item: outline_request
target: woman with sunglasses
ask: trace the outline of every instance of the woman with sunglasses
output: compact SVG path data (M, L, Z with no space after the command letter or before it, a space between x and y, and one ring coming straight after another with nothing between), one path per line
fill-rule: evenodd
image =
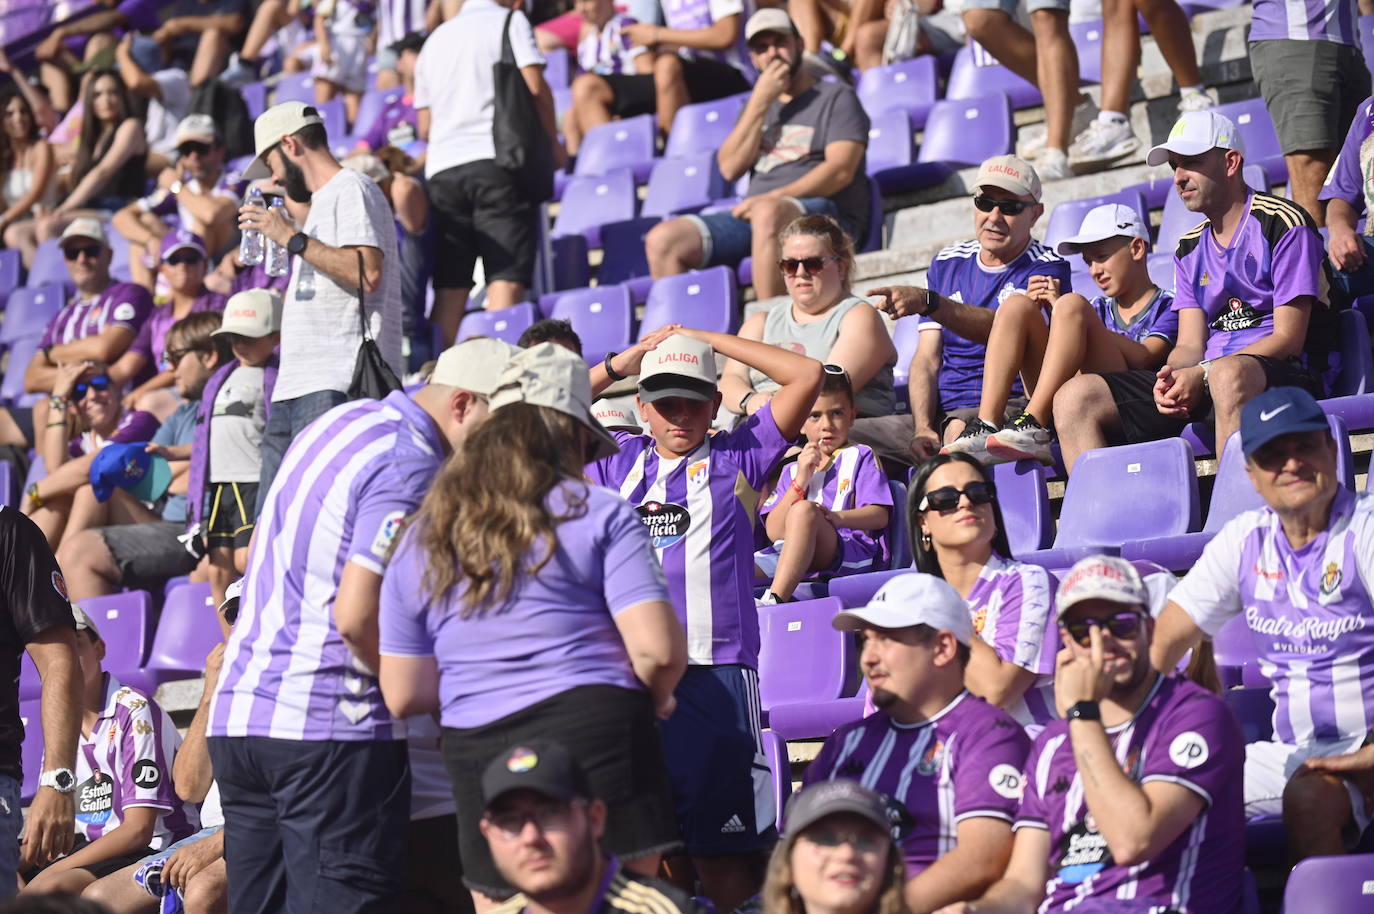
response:
M909 522L917 570L944 578L965 598L972 614L975 634L965 680L970 691L1003 708L1027 728L1055 718L1053 679L1058 642L1050 621L1053 593L1048 573L1041 567L1013 560L990 475L977 460L965 454L940 454L923 464L913 478L908 500Z
M833 217L809 214L792 221L778 235L782 258L779 262L790 299L746 319L739 332L739 337L773 344L844 369L850 377L859 417L888 416L894 409L892 369L896 361L896 349L877 310L849 290L854 267L854 244ZM725 407L740 416L752 416L769 401L779 386L764 375L734 360L727 360L719 385Z
M52 203L56 189L56 165L52 146L42 135L33 109L28 99L20 92L10 89L0 94L0 115L3 119L0 132L0 191L3 195L4 209L0 216L0 231L5 247L19 250L25 267L31 266L37 244L34 218L39 211Z
M99 362L64 363L58 370L48 405L46 427L36 430L39 455L44 461L48 476L31 484L24 494L23 511L40 527L55 550L68 530L73 533L104 522L105 510L91 498L77 497L84 486L89 493L89 469L95 454L109 443L148 442L161 424L150 412L123 410L119 385L111 379L107 365ZM146 517L115 518L114 523L127 523L154 518L150 511ZM112 512L117 502L110 502Z

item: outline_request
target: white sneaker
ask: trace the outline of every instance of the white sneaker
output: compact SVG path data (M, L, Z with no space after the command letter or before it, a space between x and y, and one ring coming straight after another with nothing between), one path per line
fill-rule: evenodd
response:
M1129 120L1108 123L1097 118L1072 142L1068 153L1070 161L1075 168L1089 168L1107 164L1132 154L1140 148L1140 142L1133 132Z
M1046 148L1035 162L1034 166L1042 182L1059 180L1073 177L1074 173L1070 165L1069 157L1061 150L1052 148Z
M976 417L969 420L961 434L953 441L941 448L940 454L964 453L986 465L990 458L986 447L989 437L997 431L995 427Z
M1090 95L1080 94L1080 101L1074 109L1070 127L1070 136L1076 136L1086 129L1094 120L1099 112L1098 107ZM1047 132L1042 130L1038 135L1021 144L1018 154L1022 159L1031 160L1041 155L1047 147Z
M997 460L1010 461L1025 459L1035 460L1046 465L1053 465L1053 453L1051 446L1054 439L1053 435L1028 414L1023 413L1006 426L989 437L985 444L988 454Z
M1197 111L1207 110L1215 106L1215 101L1204 91L1199 93L1192 93L1181 96L1178 108L1180 114Z

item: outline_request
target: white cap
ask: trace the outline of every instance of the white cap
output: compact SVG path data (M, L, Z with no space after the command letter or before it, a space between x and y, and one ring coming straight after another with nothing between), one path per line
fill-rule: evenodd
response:
M269 177L272 173L264 158L265 154L284 137L295 133L308 126L324 123L315 107L299 101L290 101L273 106L257 117L254 123L255 157L243 171L241 177L245 180L254 180Z
M674 334L660 343L642 358L638 384L641 401L650 402L669 397L682 397L702 401L710 401L717 391L717 382L714 350L707 344L682 334Z
M1149 231L1134 208L1121 204L1102 204L1090 210L1085 216L1077 234L1058 243L1056 252L1063 256L1080 252L1082 246L1115 237L1137 237L1149 242Z
M343 167L359 172L379 184L391 177L391 171L381 159L371 154L356 154L343 159L340 163Z
M180 121L176 129L174 145L178 147L185 142L192 141L213 144L219 140L219 132L213 118L206 114L189 114Z
M227 607L241 599L244 582L244 578L240 578L227 585L225 592L225 596L217 608L217 612L222 614Z
M770 31L790 35L798 34L795 25L785 10L780 8L772 7L757 10L748 20L745 27L745 41L747 42L760 33Z
M97 640L101 639L99 631L97 627L87 612L77 604L73 603L71 607L76 630L81 630L85 629L91 631Z
M460 342L443 351L438 357L428 383L449 386L489 397L497 388L502 373L514 355L522 350L496 338L482 337Z
M1150 608L1150 594L1139 574L1130 562L1118 557L1102 555L1084 558L1075 563L1061 580L1056 597L1056 618L1061 619L1074 605L1088 600L1097 599L1137 606L1147 613Z
M77 238L93 240L105 247L109 247L108 237L101 221L93 217L83 217L72 220L60 236L59 246L65 248L67 240Z
M893 630L924 624L938 630L951 632L961 644L969 645L974 633L968 604L944 579L929 574L914 572L890 578L879 590L865 607L842 611L832 619L833 628L843 631L858 631L865 627Z
M610 429L618 429L625 428L637 430L642 429L641 423L631 408L624 402L618 398L597 400L592 407L593 417L604 427Z
M1040 178L1032 165L1024 160L1014 155L998 155L985 160L980 166L974 182L975 189L987 186L997 187L1015 194L1032 197L1038 203L1041 199L1042 188Z
M489 398L492 412L515 403L524 403L553 409L575 418L591 431L598 445L597 451L591 459L600 459L616 453L620 449L615 441L591 414L591 387L586 362L561 345L545 342L517 352L510 360L500 378L498 388Z
M1154 166L1167 163L1169 154L1174 153L1185 156L1197 155L1215 148L1237 150L1244 154L1243 144L1232 121L1227 117L1212 110L1184 112L1173 126L1166 141L1152 148L1146 157L1147 164Z
M239 292L230 297L226 303L221 326L212 335L227 334L231 333L246 337L257 339L279 330L281 322L281 298L276 290L258 288Z

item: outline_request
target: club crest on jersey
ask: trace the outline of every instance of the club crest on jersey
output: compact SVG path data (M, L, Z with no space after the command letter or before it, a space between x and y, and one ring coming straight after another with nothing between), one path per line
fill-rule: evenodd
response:
M60 571L54 570L51 574L51 583L54 589L63 600L69 601L69 597L63 576Z
M929 748L917 766L917 772L924 776L933 775L939 768L942 760L944 745L943 740L937 740L934 745Z
M988 612L987 608L983 607L978 610L973 619L973 627L976 634L981 635L986 624Z
M698 486L702 485L708 480L709 476L707 472L708 460L703 458L688 465L686 472L689 483Z
M1024 294L1025 290L1016 288L1013 282L1009 281L998 291L997 300L999 305L1003 304L1011 296L1015 294Z
M680 541L690 528L691 522L690 514L684 506L669 502L649 501L639 506L636 511L641 521L648 529L655 549L663 549Z
M837 494L841 495L849 489L851 480L847 477L840 479L837 488Z
M1337 589L1340 585L1343 575L1341 568L1334 562L1329 562L1326 567L1320 581L1320 592L1322 596L1331 596Z

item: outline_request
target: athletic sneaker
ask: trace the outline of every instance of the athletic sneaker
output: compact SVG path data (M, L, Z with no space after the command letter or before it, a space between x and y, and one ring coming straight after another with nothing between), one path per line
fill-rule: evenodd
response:
M1066 179L1074 176L1068 156L1061 150L1054 148L1046 148L1034 162L1034 167L1042 182Z
M1183 94L1177 107L1180 114L1197 111L1207 110L1215 106L1215 102L1206 92Z
M235 54L226 68L219 77L220 82L233 89L240 89L244 86L259 80L259 73L256 65L243 61Z
M998 429L976 417L968 421L962 433L953 441L941 448L941 454L963 453L973 457L981 463L987 464L990 458L985 444L989 438Z
M1079 103L1075 106L1070 127L1070 136L1077 136L1085 130L1097 116L1099 109L1095 101L1087 93L1081 93ZM1029 161L1038 157L1046 150L1047 131L1041 130L1035 137L1020 144L1018 154L1022 158Z
M1046 465L1052 465L1054 461L1051 445L1054 440L1053 434L1039 423L1032 414L1023 412L1012 420L1007 426L986 438L985 447L990 455L1001 461L1013 461L1023 459L1035 460Z
M1069 149L1069 160L1075 168L1091 168L1105 165L1132 154L1140 148L1140 141L1134 134L1129 120L1106 122L1099 119L1093 121L1073 142Z

